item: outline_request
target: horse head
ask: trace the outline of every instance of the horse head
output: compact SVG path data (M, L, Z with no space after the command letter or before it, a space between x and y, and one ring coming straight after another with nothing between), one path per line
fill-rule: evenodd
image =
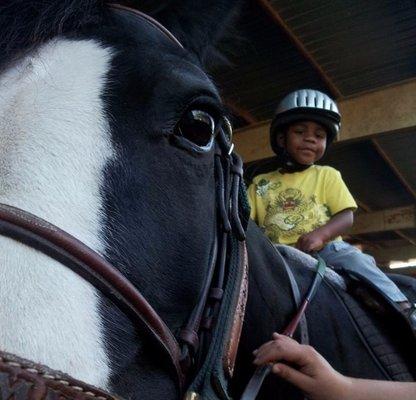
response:
M214 164L215 152L214 137L224 119L224 111L217 89L204 71L204 62L211 59L210 52L221 35L221 27L234 12L227 1L219 1L215 7L200 4L197 17L189 11L191 1L163 2L156 7L145 1L141 7L165 23L176 36L148 19L136 15L134 11L96 1L43 1L39 2L8 1L0 6L1 43L0 86L0 202L19 207L43 218L65 230L101 254L136 285L175 334L182 327L196 303L209 264L216 227L216 206ZM0 243L2 258L0 273L2 284L0 322L0 348L70 374L93 385L114 390L117 394L130 397L140 392L143 398L175 398L175 386L171 371L161 362L162 356L117 308L100 295L92 286L52 259L2 236Z

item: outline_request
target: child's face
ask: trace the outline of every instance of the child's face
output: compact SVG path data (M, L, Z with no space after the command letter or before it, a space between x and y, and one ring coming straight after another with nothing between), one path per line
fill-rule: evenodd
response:
M325 154L327 133L323 126L313 121L302 121L290 125L285 139L283 135L278 139L281 146L285 147L287 152L291 155L294 160L303 165L312 165L322 157Z

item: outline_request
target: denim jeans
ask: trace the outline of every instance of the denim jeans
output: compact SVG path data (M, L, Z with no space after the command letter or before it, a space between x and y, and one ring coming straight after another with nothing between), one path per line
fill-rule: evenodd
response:
M332 241L325 246L318 254L322 257L329 266L333 266L335 270L339 269L341 270L350 271L354 274L364 277L365 280L369 281L373 284L390 299L394 302L398 302L407 301L407 299L397 286L378 268L373 257L362 252L353 246L343 241Z

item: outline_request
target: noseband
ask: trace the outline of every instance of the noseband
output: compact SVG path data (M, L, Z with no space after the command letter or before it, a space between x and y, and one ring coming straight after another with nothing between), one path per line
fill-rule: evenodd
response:
M20 242L41 252L58 261L85 279L110 299L139 326L143 327L168 356L177 376L178 386L181 393L202 366L211 346L212 330L221 311L224 296L233 304L232 317L238 322L229 329L233 337L229 340L233 346L232 354L227 354L226 367L231 375L242 323L247 289L242 297L234 293L246 284L247 276L247 259L245 251L245 230L241 218L240 206L243 168L241 158L233 152L230 127L227 120L219 125L215 145L215 171L217 214L217 221L214 240L212 245L208 270L199 299L189 319L180 332L177 339L152 307L134 286L120 272L94 251L61 229L25 211L0 203L0 234ZM177 45L183 48L180 42L164 27L152 18L136 10L116 4L110 4L110 9L117 14L129 13L135 17L139 23L146 23ZM240 311L234 318L235 310L238 306ZM230 275L230 270L236 270L235 275ZM236 280L231 285L230 280ZM2 360L0 356L0 368Z

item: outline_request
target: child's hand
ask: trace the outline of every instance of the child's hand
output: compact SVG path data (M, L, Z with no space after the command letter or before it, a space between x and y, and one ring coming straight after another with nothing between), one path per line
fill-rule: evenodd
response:
M295 247L304 252L311 253L309 252L317 251L321 250L324 246L325 245L325 241L322 234L319 233L319 231L313 231L311 232L300 236L295 246Z
M286 361L297 366L293 368L279 362L274 365L272 370L277 375L293 384L303 391L310 400L338 400L344 398L346 392L350 383L348 379L334 370L326 360L315 350L309 346L301 345L294 340L286 336L273 333L273 340L262 345L259 349L254 352L255 356L254 364L261 365L278 361Z

